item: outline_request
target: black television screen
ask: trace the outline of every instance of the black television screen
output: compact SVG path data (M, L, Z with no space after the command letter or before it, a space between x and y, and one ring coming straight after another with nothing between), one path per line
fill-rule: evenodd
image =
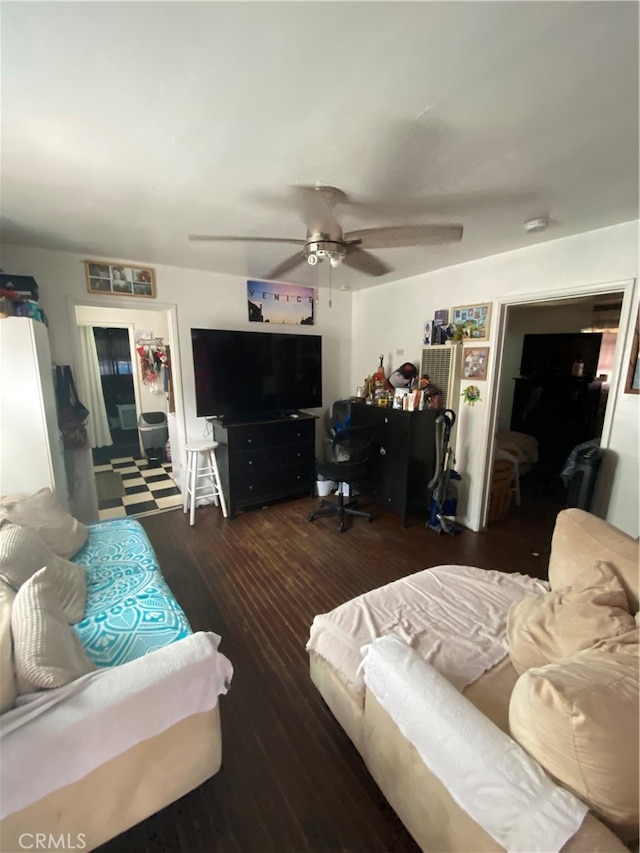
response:
M202 329L191 329L195 382L197 417L216 416L231 422L249 418L269 417L322 406L322 338L318 335Z

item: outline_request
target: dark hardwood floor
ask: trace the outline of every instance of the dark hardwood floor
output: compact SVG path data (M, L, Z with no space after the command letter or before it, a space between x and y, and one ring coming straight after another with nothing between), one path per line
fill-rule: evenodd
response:
M230 693L221 699L223 762L221 772L194 791L102 847L102 853L192 853L332 851L412 853L418 849L369 776L359 756L310 681L305 646L312 619L353 596L423 568L445 563L465 564L546 578L552 528L558 506L542 502L534 512L525 504L481 534L465 531L458 537L437 536L416 518L403 530L398 517L369 504L375 515L373 523L358 520L342 535L331 518L309 523L306 515L318 501L307 498L255 510L225 521L218 508L199 508L194 529L180 510L140 519L153 544L168 582L195 630L213 630L222 636L221 648L236 669Z

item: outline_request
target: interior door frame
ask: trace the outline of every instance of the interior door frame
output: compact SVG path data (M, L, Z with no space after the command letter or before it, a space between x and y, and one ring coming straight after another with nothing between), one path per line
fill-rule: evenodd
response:
M623 356L632 320L632 309L634 302L637 279L618 280L555 289L551 291L505 296L494 301L495 335L493 346L493 360L490 366L492 379L488 384L487 402L489 411L489 417L484 458L483 487L478 530L486 527L489 510L491 477L494 458L494 438L496 430L500 400L499 393L503 367L503 356L509 310L511 307L527 305L534 306L562 299L604 295L614 292L623 294L614 364L605 411L600 447L607 448L610 441L615 405L625 370Z
M74 367L77 371L80 350L78 336L78 323L76 315L76 307L81 306L113 309L116 317L119 310L125 310L165 312L168 323L168 342L171 354L171 370L174 393L175 415L179 438L182 446L186 435L179 336L177 307L175 303L165 303L145 300L145 305L133 304L125 298L106 296L95 296L88 294L84 296L66 295L67 310L71 335L71 341ZM114 326L131 327L129 333L133 363L136 404L138 411L140 407L135 351L134 328L129 324L115 319L108 322Z

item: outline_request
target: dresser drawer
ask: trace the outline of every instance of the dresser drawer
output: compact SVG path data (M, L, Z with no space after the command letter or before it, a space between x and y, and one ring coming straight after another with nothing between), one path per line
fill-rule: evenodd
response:
M230 482L230 488L233 501L235 505L247 504L270 500L282 496L310 491L314 480L314 466L312 462L299 465L288 465L274 469L270 471L260 470L243 475L235 474Z
M294 465L302 463L310 463L314 462L313 448L307 444L278 446L261 449L257 448L243 451L232 451L230 456L233 473L243 476L260 471L272 471L286 465Z
M255 425L246 425L235 427L229 431L229 444L231 452L243 450L267 448L283 445L291 445L308 442L313 439L315 428L315 422L307 420L287 420L280 422L261 424L258 430Z

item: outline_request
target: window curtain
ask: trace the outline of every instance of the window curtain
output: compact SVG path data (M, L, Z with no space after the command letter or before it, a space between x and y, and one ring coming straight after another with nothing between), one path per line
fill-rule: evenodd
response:
M81 385L82 400L91 413L88 422L89 434L92 448L109 446L113 444L105 405L95 340L92 326L82 325L78 327L80 342L80 353L79 378Z
M93 330L99 367L101 375L106 376L132 374L132 361L128 330L119 328L103 328L94 326Z

